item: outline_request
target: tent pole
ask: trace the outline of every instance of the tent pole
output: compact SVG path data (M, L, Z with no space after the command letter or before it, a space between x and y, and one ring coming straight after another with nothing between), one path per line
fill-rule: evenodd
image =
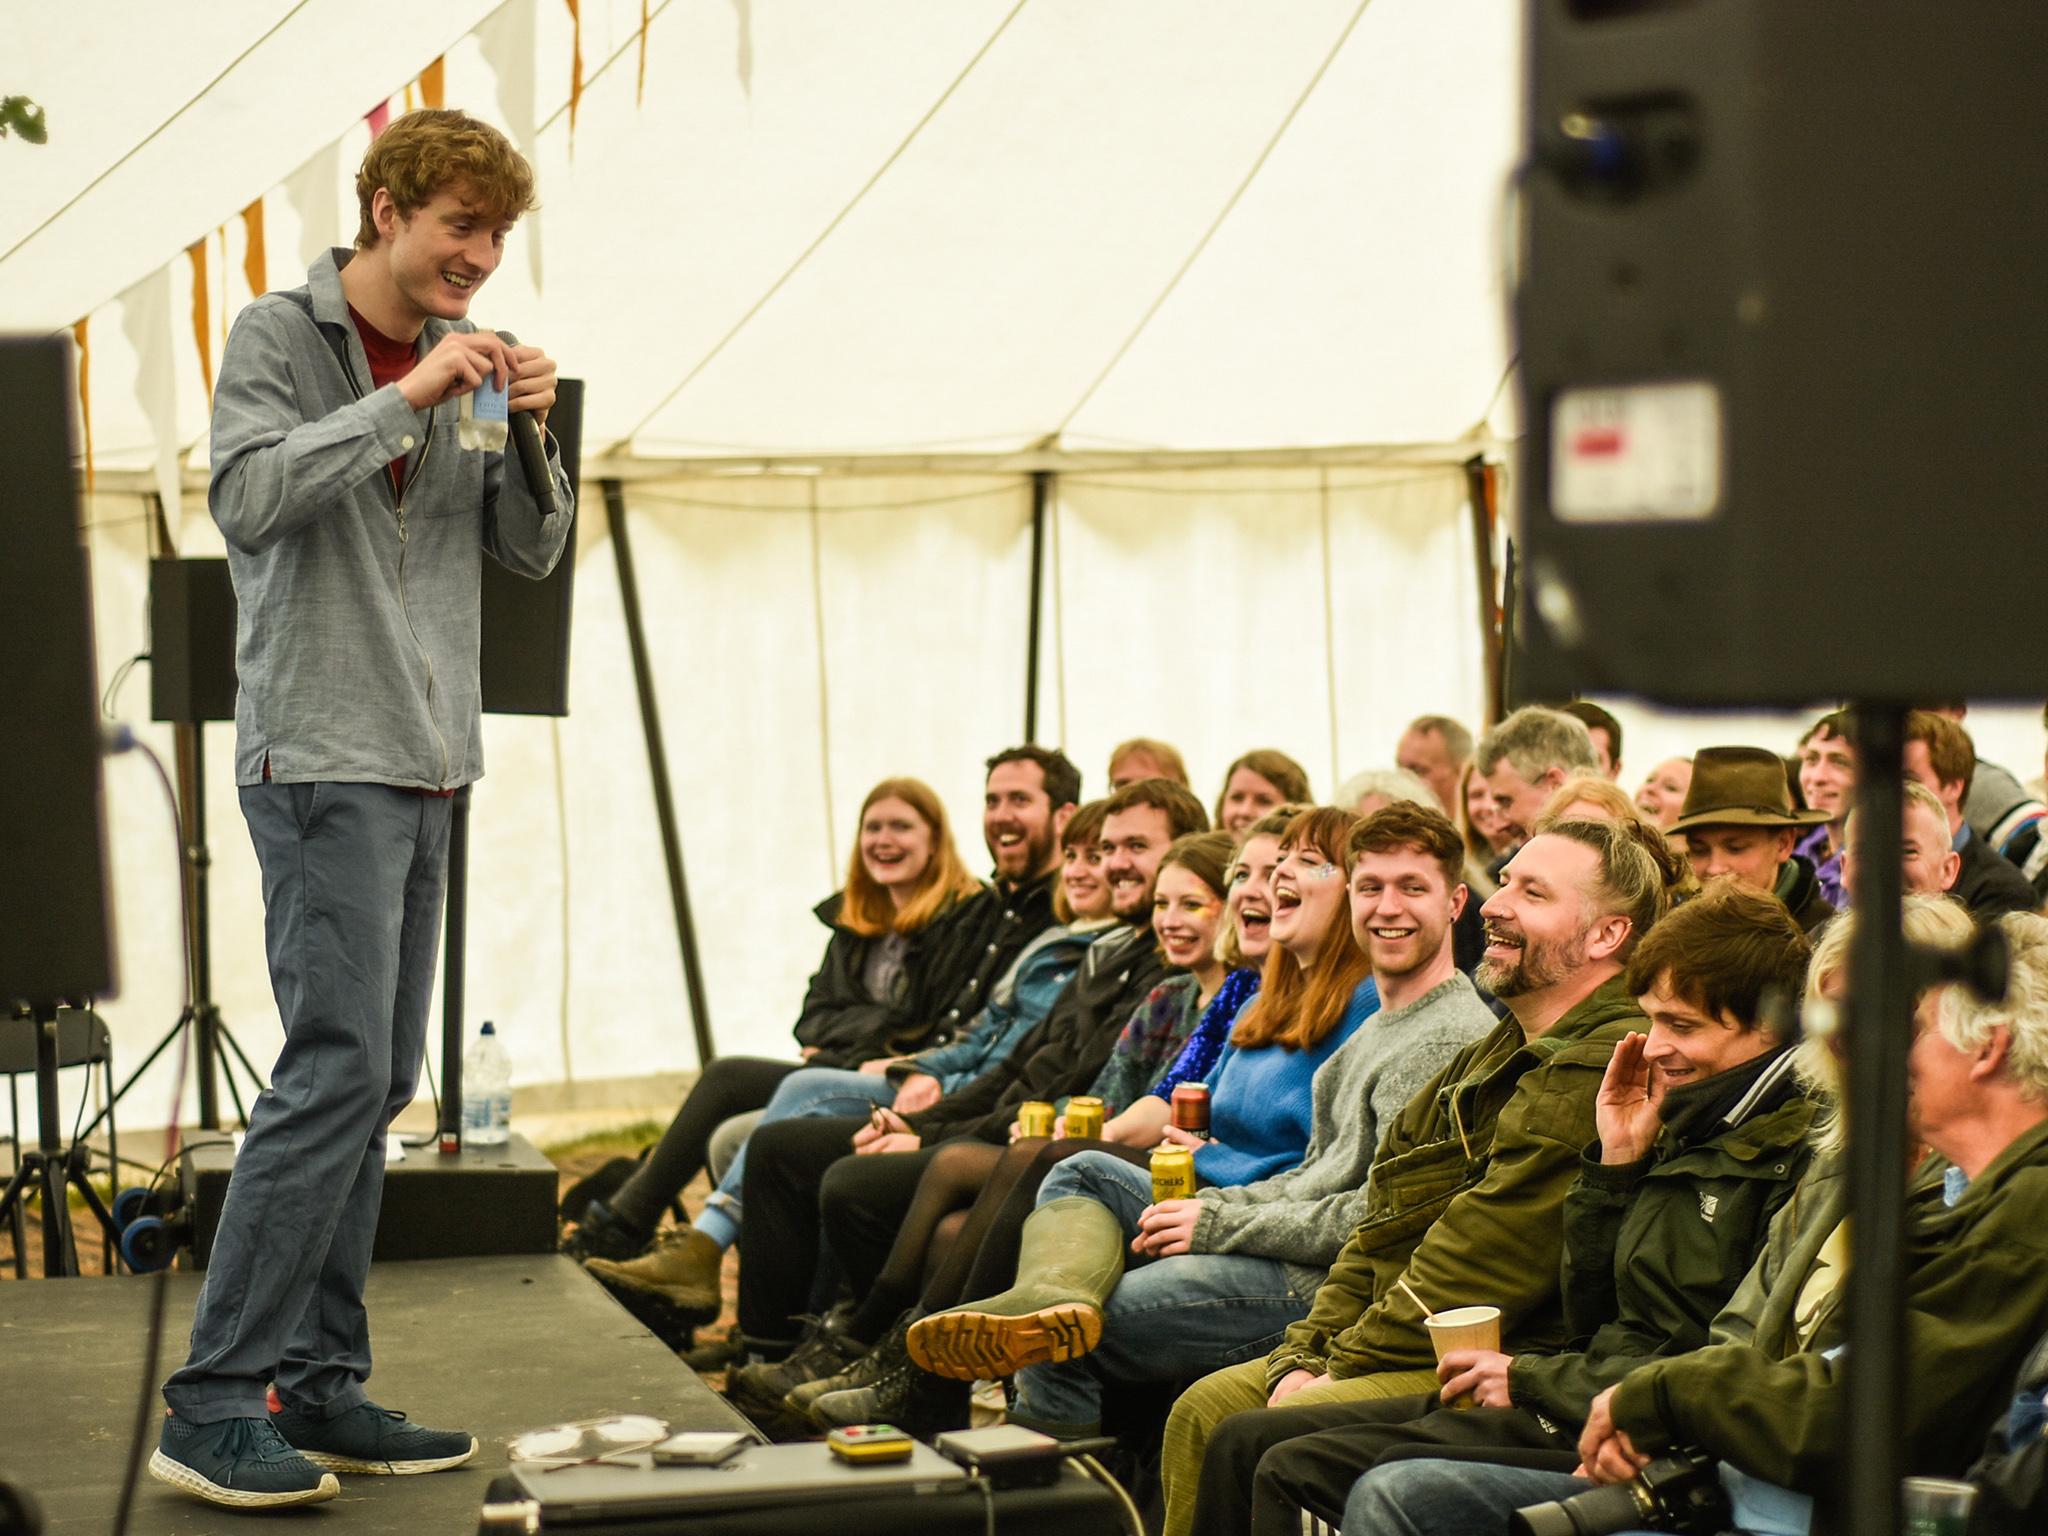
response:
M609 478L602 481L611 544L614 552L641 715L694 1036L701 1068L716 1059L668 768L643 625L621 481Z
M1498 721L1506 711L1503 693L1499 580L1493 553L1495 474L1482 455L1474 455L1463 463L1474 533L1475 547L1475 573L1478 585L1479 609L1486 692L1484 716L1487 725Z
M1051 472L1040 470L1031 474L1032 517L1024 724L1024 743L1036 743L1046 522L1053 478Z

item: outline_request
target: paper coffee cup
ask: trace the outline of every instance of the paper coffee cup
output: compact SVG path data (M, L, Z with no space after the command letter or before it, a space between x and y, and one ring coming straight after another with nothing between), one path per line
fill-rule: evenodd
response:
M1977 1490L1971 1483L1928 1477L1906 1477L1901 1484L1905 1536L1965 1536Z
M1500 1346L1501 1309L1494 1306L1466 1306L1437 1313L1424 1319L1438 1362L1450 1351L1465 1349L1497 1351ZM1470 1394L1444 1399L1445 1404L1456 1410L1471 1406Z

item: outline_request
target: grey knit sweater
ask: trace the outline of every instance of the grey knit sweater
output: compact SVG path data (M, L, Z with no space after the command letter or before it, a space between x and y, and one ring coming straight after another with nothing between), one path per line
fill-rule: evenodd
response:
M1455 975L1406 1007L1374 1013L1316 1072L1312 1086L1311 1136L1302 1161L1294 1168L1245 1186L1204 1188L1191 1250L1198 1253L1243 1253L1282 1261L1297 1296L1311 1297L1364 1213L1368 1172L1380 1141L1380 1132L1460 1048L1488 1034L1498 1022L1464 973Z

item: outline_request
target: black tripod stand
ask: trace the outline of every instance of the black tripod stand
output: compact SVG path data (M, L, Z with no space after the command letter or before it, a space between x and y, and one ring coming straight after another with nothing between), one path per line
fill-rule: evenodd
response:
M58 1088L58 1009L52 1004L33 1007L27 1014L35 1035L38 1141L36 1150L22 1152L16 1171L0 1197L0 1226L7 1225L32 1189L40 1194L45 1277L75 1276L80 1273L70 1220L67 1187L77 1189L111 1245L117 1234L111 1214L86 1177L87 1155L83 1135L66 1147L62 1135Z
M179 756L180 793L189 840L184 852L189 869L191 926L187 936L192 998L164 1037L155 1044L84 1131L89 1136L187 1027L193 1030L200 1126L208 1131L221 1129L217 1081L224 1078L239 1121L247 1125L247 1108L235 1078L234 1063L238 1061L254 1092L263 1087L261 1076L224 1022L211 994L210 920L209 878L211 859L206 827L203 722L180 724L181 749ZM223 1042L234 1059L221 1054Z

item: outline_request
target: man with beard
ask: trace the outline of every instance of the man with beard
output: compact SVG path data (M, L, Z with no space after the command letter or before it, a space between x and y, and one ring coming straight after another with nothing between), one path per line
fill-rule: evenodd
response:
M1333 1265L1309 1312L1270 1355L1210 1374L1181 1396L1168 1422L1162 1460L1169 1536L1189 1531L1198 1474L1213 1428L1231 1414L1267 1406L1397 1397L1436 1389L1435 1358L1415 1296L1437 1311L1473 1304L1499 1307L1503 1349L1516 1353L1558 1351L1567 1341L1558 1283L1564 1201L1595 1132L1595 1100L1613 1050L1625 1034L1648 1027L1621 974L1634 945L1665 913L1668 898L1656 861L1629 834L1612 823L1568 820L1529 840L1507 865L1502 886L1482 909L1489 944L1474 979L1506 1003L1510 1016L1422 1089L1383 1138L1369 1174L1365 1215Z
M785 1078L804 1065L853 1068L948 1039L979 1013L990 991L1029 942L1053 923L1052 888L1058 870L1058 839L1079 798L1080 774L1061 752L1021 745L990 757L985 787L984 832L996 879L947 918L936 951L920 959L931 981L921 990L936 1006L920 1018L884 1006L837 1010L849 1020L828 1038L807 1037L799 1024L800 1061L723 1056L706 1067L664 1134L635 1173L607 1197L590 1201L563 1250L575 1257L620 1263L637 1260L653 1241L664 1211L705 1164L711 1139L734 1118L759 1113ZM680 1294L714 1296L723 1249L709 1238L670 1244L646 1256L635 1278ZM885 1077L875 1073L874 1088L894 1094ZM825 977L813 980L811 1003Z
M1160 860L1175 837L1206 829L1206 811L1187 789L1165 779L1146 779L1118 791L1105 805L1104 870L1119 925L1089 946L1080 969L1039 1025L1019 1042L1002 1064L929 1107L905 1116L881 1109L871 1119L831 1116L796 1118L766 1124L750 1141L743 1196L748 1217L742 1233L739 1324L750 1348L766 1352L789 1340L812 1295L821 1251L820 1212L829 1219L832 1251L850 1273L878 1273L926 1166L943 1140L970 1136L1002 1144L1021 1104L1086 1092L1131 1013L1166 975L1167 966L1149 938L1153 883ZM754 1364L734 1374L729 1389L735 1401L771 1416L794 1387L837 1372L875 1341L851 1341L837 1325L817 1329L777 1365Z

